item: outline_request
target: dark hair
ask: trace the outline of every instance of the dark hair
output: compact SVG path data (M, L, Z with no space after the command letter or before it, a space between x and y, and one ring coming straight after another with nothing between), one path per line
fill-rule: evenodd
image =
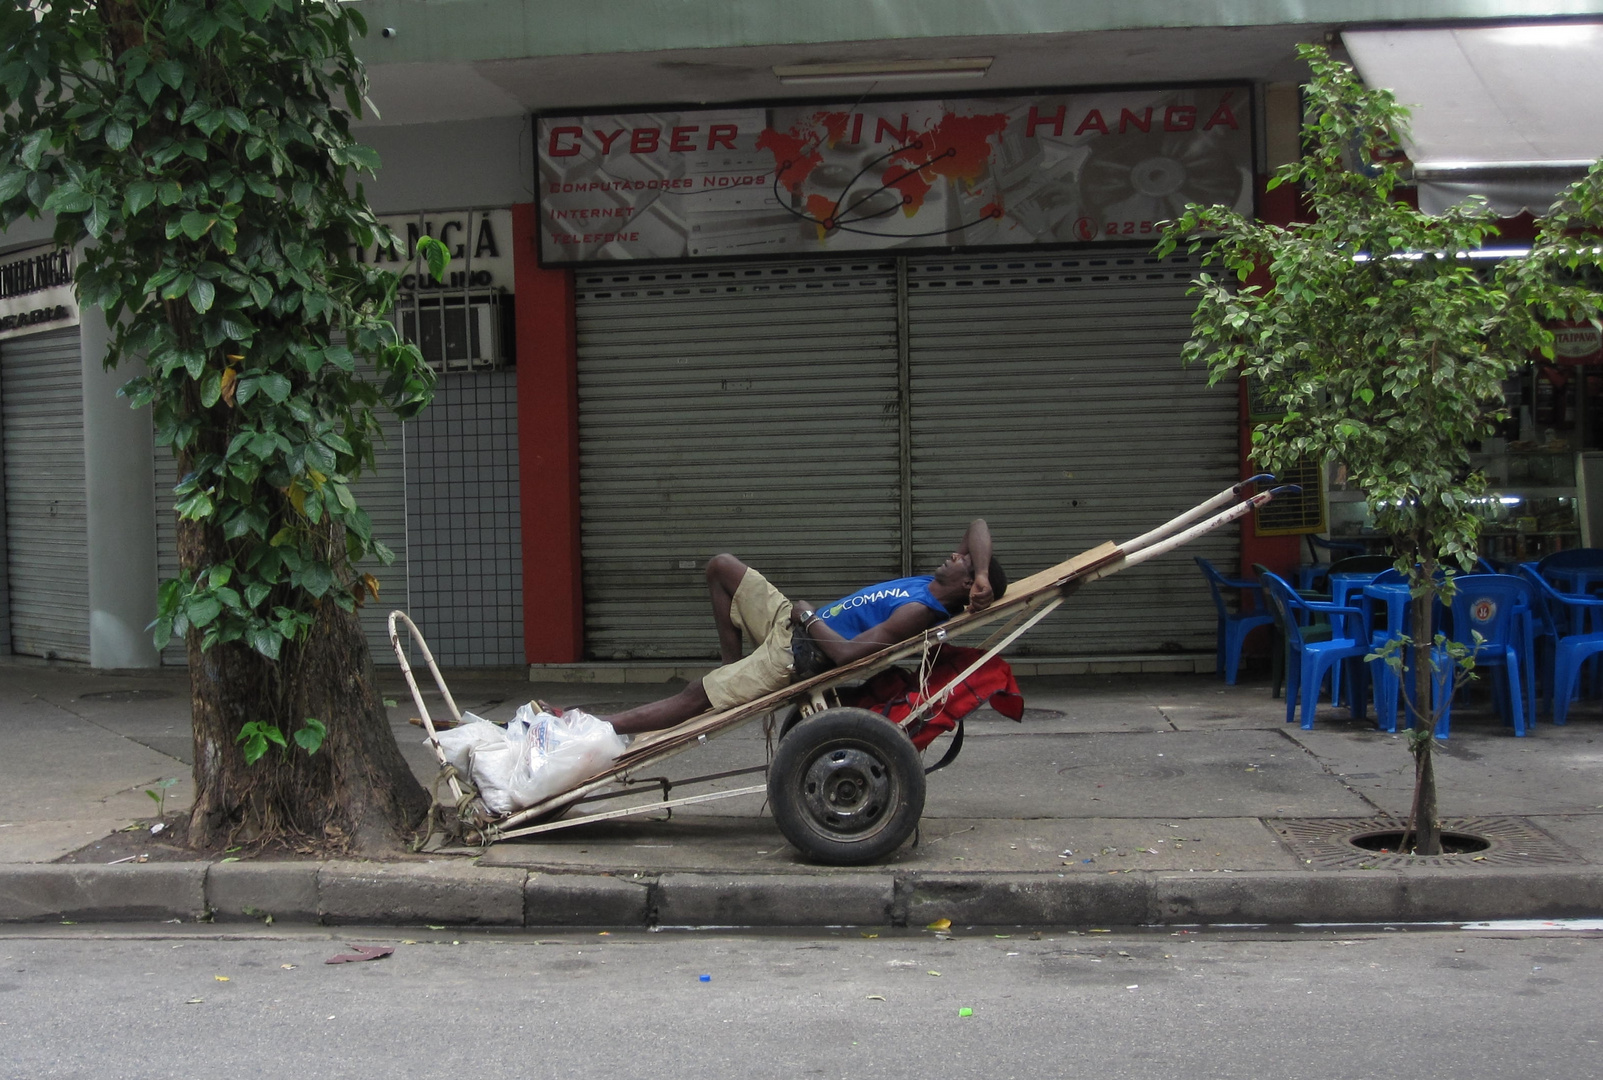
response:
M1008 576L997 559L993 556L989 562L988 575L993 595L993 601L1000 600L1005 596L1009 582Z

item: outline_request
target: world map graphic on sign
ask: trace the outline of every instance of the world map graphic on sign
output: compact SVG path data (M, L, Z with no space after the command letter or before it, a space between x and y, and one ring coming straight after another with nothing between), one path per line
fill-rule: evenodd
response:
M919 214L932 187L941 180L963 185L972 196L987 180L996 136L1008 126L1006 114L967 116L944 114L928 130L908 132L904 118L892 149L870 159L845 186L832 190L809 190L808 180L825 161L825 150L836 151L852 136L851 143L861 143L863 113L820 112L783 132L766 129L757 137L757 147L773 154L774 184L802 201L798 216L815 224L826 234L838 229L878 236L907 234L886 232L871 226L876 220L898 212L909 219ZM1004 216L1001 201L995 199L980 208L976 221ZM941 234L956 231L950 226L938 230Z
M1099 91L996 98L884 101L846 106L788 105L600 116L540 117L537 123L541 263L549 265L625 260L998 248L1048 244L1155 241L1161 223L1194 201L1252 212L1250 92L1244 87Z

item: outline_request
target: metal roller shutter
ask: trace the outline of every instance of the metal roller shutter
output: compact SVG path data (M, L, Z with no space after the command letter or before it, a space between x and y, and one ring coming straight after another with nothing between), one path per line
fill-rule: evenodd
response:
M914 558L920 569L939 563L974 515L989 520L1003 565L1017 578L1102 542L1126 540L1231 484L1238 476L1238 403L1234 383L1209 389L1205 370L1182 367L1179 356L1195 305L1186 290L1197 269L1194 258L1100 253L1057 258L920 259L908 266ZM1020 642L1016 651L1039 656L1212 649L1216 615L1191 556L1199 554L1232 571L1238 562L1238 533L1231 528L1088 588Z
M717 656L702 570L709 556L729 550L760 569L786 594L818 603L900 571L901 513L895 264L886 260L580 273L576 279L583 575L587 651L596 658Z
M389 567L381 567L374 558L364 561L362 569L380 578L381 596L361 609L361 618L374 663L395 665L396 661L388 640L387 617L390 609L408 607L408 580L405 483L404 424L382 409L378 411L384 438L375 448L376 471L365 473L353 486L353 494L372 519L374 537L395 551L396 559ZM174 486L178 483L177 465L168 447L157 446L155 460L157 552L159 581L178 577ZM174 642L162 653L163 664L182 665L188 661L182 642Z
M84 661L89 660L89 610L86 491L80 334L76 327L17 338L0 343L0 422L3 438L6 515L5 526L12 651L19 654Z

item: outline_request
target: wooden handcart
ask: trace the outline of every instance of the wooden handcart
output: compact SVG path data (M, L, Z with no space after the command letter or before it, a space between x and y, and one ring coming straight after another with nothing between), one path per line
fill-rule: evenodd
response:
M731 709L709 712L666 730L640 736L607 769L535 805L501 817L489 814L467 780L449 765L399 632L404 623L455 722L462 716L421 633L404 611L393 611L388 619L392 645L442 771L431 816L451 839L482 844L764 792L781 832L807 859L836 866L878 862L900 847L917 826L925 802L925 768L907 733L976 670L1038 624L1085 584L1162 555L1236 520L1290 487L1249 494L1266 476L1257 476L1233 486L1158 527L1122 544L1106 543L1010 585L1005 596L984 611L959 615L902 642ZM960 675L932 693L898 724L866 710L842 706L838 692L904 660L927 656L940 645L989 626L996 629L979 645L981 656ZM761 716L771 718L787 710L791 712L767 763L668 783L643 771ZM670 798L673 788L765 773L764 783ZM601 809L619 797L626 805Z

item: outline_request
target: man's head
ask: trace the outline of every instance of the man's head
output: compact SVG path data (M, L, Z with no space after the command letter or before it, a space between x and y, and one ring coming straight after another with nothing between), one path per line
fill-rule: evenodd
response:
M931 590L954 614L963 610L968 604L970 590L975 580L971 557L967 554L954 552L936 569ZM994 554L990 559L987 576L991 586L993 603L1004 595L1009 579Z

